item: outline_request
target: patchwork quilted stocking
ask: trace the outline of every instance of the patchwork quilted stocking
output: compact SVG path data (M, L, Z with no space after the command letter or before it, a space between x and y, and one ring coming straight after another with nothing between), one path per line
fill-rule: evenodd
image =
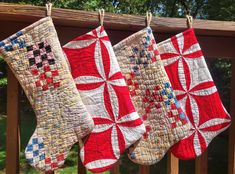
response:
M72 74L82 99L85 105L92 116L95 124L95 128L86 140L80 154L83 164L90 170L94 172L101 172L110 169L124 151L127 148L139 139L145 131L143 123L136 112L130 98L129 92L124 79L121 73L109 39L103 27L101 26L82 36L76 38L64 46L63 49L67 57L70 64Z
M131 97L138 112L142 117L147 131L139 142L132 148L130 148L129 157L134 162L145 165L150 165L158 162L172 145L187 135L189 129L189 125L187 119L178 102L173 91L169 80L160 59L153 34L151 29L149 27L130 36L114 46L114 51L117 57L121 70L124 75L131 94Z
M50 171L62 166L72 145L91 131L94 124L92 119L82 102L71 75L60 45L54 26L50 17L46 17L27 27L1 42L0 43L0 52L20 83L24 90L36 114L37 120L37 126L34 133L30 139L25 151L26 158L31 165L41 170Z
M158 44L159 51L166 70L176 94L178 100L182 103L183 108L189 119L191 124L190 134L182 140L172 147L172 153L177 157L181 159L191 159L202 154L205 150L213 138L228 127L230 123L230 117L222 104L218 93L206 64L201 50L194 33L194 29L190 29Z

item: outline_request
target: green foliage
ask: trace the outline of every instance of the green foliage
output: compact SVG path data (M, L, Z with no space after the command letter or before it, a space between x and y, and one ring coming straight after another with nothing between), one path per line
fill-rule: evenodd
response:
M208 0L208 4L205 8L205 13L208 17L208 19L217 20L221 20L234 21L235 19L235 1L233 0Z
M5 168L5 164L6 152L4 151L0 151L0 170L3 170Z
M7 84L7 78L3 77L5 78L0 78L0 87L5 87Z
M0 153L4 148L5 150L6 144L5 145L6 134L6 115L4 115L0 114L0 143L1 141L0 146ZM1 162L1 158L0 160ZM0 165L1 167L1 163Z
M6 117L5 115L1 115L0 113L0 143L1 141L0 146L0 173L5 167L6 150L5 152L6 145L5 143L6 139Z
M6 64L2 57L0 55L0 87L3 87L7 85L6 72Z
M0 63L1 69L4 65L5 67L5 63L2 56L0 56ZM5 70L4 69L4 71L5 71Z
M127 156L127 154L123 155L121 157L120 172L123 174L125 174L132 173L130 174L134 173L138 173L139 167L139 165L132 162L132 160L131 162Z
M230 96L231 76L231 62L230 60L220 59L216 59L215 61L211 61L209 65L210 70L213 78L220 94L222 101L226 108L229 108L230 100L229 101Z

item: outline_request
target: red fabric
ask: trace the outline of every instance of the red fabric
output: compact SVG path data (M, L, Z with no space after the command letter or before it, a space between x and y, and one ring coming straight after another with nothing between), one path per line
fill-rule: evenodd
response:
M194 29L190 29L158 44L162 61L171 82L172 86L175 91L177 98L181 103L186 114L190 120L191 126L190 134L185 138L173 146L171 150L175 156L181 159L191 159L202 154L205 150L213 138L228 127L230 123L230 116L224 108L212 78L208 69L201 50L194 33Z
M88 111L92 116L95 124L95 128L86 140L80 154L83 163L88 169L94 172L101 172L110 169L127 147L128 147L140 138L145 131L143 123L136 112L130 98L129 91L120 70L109 39L103 27L98 27L98 28L86 34L75 39L64 46L63 49L68 59L71 68L71 72L82 99Z

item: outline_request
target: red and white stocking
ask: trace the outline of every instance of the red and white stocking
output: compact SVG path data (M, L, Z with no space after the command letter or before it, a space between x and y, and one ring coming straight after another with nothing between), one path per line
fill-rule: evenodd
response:
M145 131L143 123L136 112L130 98L129 92L124 79L121 73L109 39L103 27L101 26L82 36L78 37L66 44L63 48L71 67L71 72L83 102L92 116L95 124L95 128L85 141L84 145L81 150L80 156L83 163L88 169L94 172L101 172L110 169L124 151L128 147L139 139Z
M208 69L200 47L197 40L193 29L189 29L169 39L158 44L160 55L167 73L169 77L178 100L180 100L182 106L190 121L191 125L190 134L185 138L172 147L172 153L177 157L181 159L192 159L202 154L208 146L212 139L227 128L230 124L230 116L224 108L215 85Z

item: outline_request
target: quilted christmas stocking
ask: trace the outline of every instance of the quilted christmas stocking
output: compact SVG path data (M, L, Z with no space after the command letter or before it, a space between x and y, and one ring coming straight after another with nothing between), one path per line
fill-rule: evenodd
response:
M139 142L135 144L134 148L130 148L129 157L134 162L145 165L150 165L158 162L172 145L187 135L189 129L189 125L187 119L178 102L173 91L169 80L160 59L153 34L151 29L149 27L132 35L114 46L114 51L117 57L121 70L124 75L131 94L131 97L138 112L142 117L147 131Z
M30 139L25 151L26 158L31 165L41 170L48 171L53 170L63 165L65 159L72 145L91 131L94 124L92 119L82 102L71 75L61 48L54 26L50 17L46 17L11 36L0 43L0 52L22 86L37 116L37 126L34 133Z
M111 168L113 164L117 161L126 148L127 148L139 139L145 131L143 123L136 112L130 98L129 92L124 79L121 73L109 39L102 25L92 31L82 36L76 38L64 46L63 49L67 57L70 64L72 74L81 96L82 100L93 118L95 124L95 128L86 140L80 154L83 164L90 170L94 172L101 172Z
M230 117L223 106L218 93L208 69L201 50L194 33L194 29L190 29L158 44L159 51L166 71L169 77L178 100L182 103L182 107L189 119L191 124L190 134L182 140L172 147L172 153L177 157L181 159L191 159L202 154L205 150L213 138L228 127L230 123Z

